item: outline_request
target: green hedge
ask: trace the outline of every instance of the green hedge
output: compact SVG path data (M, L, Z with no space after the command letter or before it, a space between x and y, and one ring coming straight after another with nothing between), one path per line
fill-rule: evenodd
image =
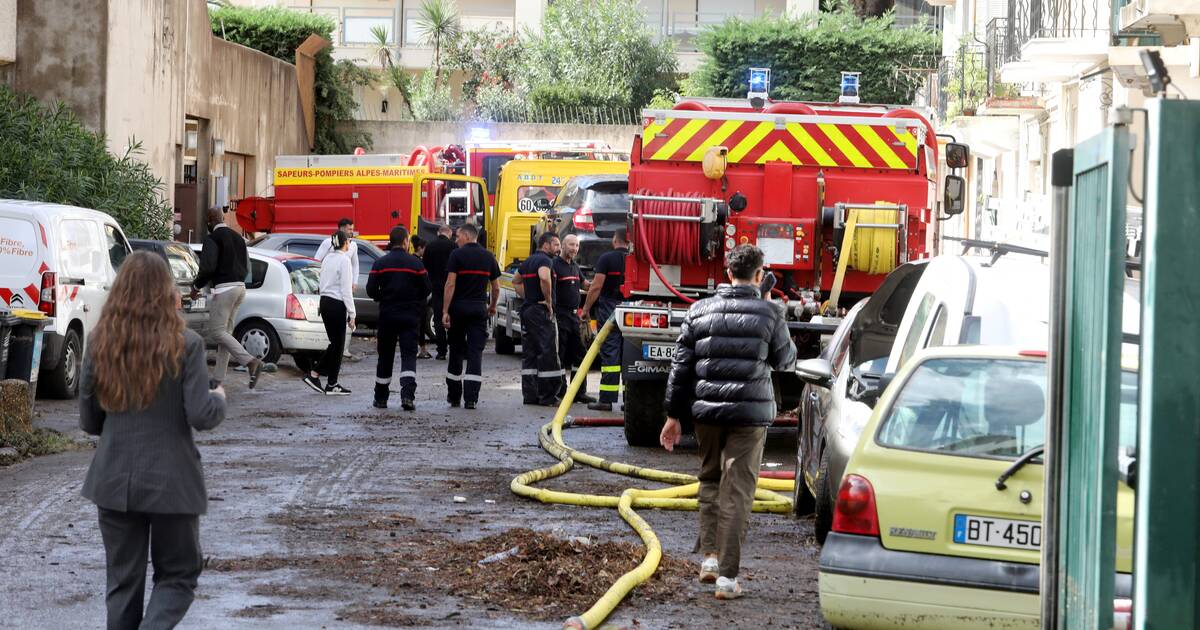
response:
M105 211L114 217L131 238L167 239L171 237L172 212L163 196L163 185L146 164L136 158L140 153L140 145L131 140L130 148L123 156L117 157L107 153L104 136L89 131L62 102L48 107L28 96L15 93L7 86L0 84L0 197L68 204Z
M295 62L295 49L313 33L331 41L335 23L327 16L275 7L255 8L226 6L209 10L213 34L228 41L249 47L290 63ZM372 74L348 61L334 62L327 47L316 55L315 82L315 109L316 135L314 151L320 154L336 154L351 153L356 146L371 147L371 137L365 134L337 130L339 121L351 120L357 107L353 90L354 85L369 85Z
M930 67L940 51L940 35L923 29L895 29L890 14L880 18L859 19L844 3L832 11L789 18L769 15L750 20L732 19L706 30L699 36L698 47L706 56L693 80L698 95L744 98L748 90L749 67L767 67L771 69L771 97L776 100L837 101L840 89L840 72L845 71L861 72L861 98L864 103L909 104L920 84L896 70L905 67Z

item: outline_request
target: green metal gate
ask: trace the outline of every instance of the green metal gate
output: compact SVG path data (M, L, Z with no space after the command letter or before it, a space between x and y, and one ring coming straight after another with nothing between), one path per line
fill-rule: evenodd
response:
M1112 625L1116 538L1116 500L1120 370L1122 335L1121 309L1124 282L1126 193L1129 171L1130 136L1127 126L1117 125L1076 147L1074 154L1074 176L1066 228L1065 269L1060 357L1061 381L1061 440L1054 451L1060 459L1054 467L1062 472L1057 493L1059 538L1056 561L1047 565L1057 565L1057 627L1065 630L1106 629Z

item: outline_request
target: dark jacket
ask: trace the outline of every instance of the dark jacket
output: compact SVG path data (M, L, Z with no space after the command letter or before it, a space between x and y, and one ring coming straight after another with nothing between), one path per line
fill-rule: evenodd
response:
M444 288L447 278L447 266L450 254L457 247L451 240L439 234L427 244L423 256L423 263L429 275L433 287Z
M773 421L777 412L771 371L790 369L797 356L783 314L775 304L761 298L757 287L745 285L720 285L716 296L698 301L691 306L682 325L667 384L666 407L671 418L691 418L695 423L731 426L769 426Z
M245 282L248 266L247 250L244 238L228 227L217 227L204 238L200 259L199 270L193 284L198 290L210 284L215 287L224 283Z
M161 380L155 400L145 410L113 412L102 410L94 390L94 367L89 355L82 365L79 400L81 429L88 434L101 436L82 488L82 495L102 508L119 511L179 514L202 514L206 512L207 498L199 453L194 443L192 430L213 429L224 420L225 399L210 391L204 343L198 334L189 329L184 331L185 348L179 373L174 377L167 375Z
M430 277L420 259L409 253L400 249L393 249L375 262L370 272L366 288L367 296L380 303L380 316L392 319L407 319L418 320L423 306L431 291Z

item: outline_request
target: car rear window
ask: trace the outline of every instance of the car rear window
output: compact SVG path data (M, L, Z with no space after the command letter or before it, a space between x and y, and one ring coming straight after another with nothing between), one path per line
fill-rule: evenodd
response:
M629 210L629 204L628 185L624 182L612 182L614 183L598 184L592 187L589 204L593 210Z
M302 260L294 259L284 261L284 266L288 271L293 293L300 294L319 294L319 264L309 260Z
M973 358L938 358L923 362L905 383L877 434L877 442L882 446L942 453L952 455L1012 459L1044 443L1045 433L1046 367L1044 361ZM1122 451L1134 445L1136 437L1137 377L1134 372L1122 372L1119 443Z
M184 245L167 244L164 249L172 274L177 283L192 283L198 273L198 263L193 253Z

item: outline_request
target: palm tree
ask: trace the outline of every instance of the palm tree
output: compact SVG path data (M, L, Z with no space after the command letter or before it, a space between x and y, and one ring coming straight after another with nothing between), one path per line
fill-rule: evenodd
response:
M381 69L385 72L394 65L393 50L389 29L383 25L376 25L371 27L370 32L373 40L373 55L379 63Z
M436 81L439 85L442 77L440 62L441 51L445 45L457 38L461 31L461 26L458 12L453 0L424 0L421 6L417 20L417 25L422 34L422 41L425 45L434 47L434 68Z

